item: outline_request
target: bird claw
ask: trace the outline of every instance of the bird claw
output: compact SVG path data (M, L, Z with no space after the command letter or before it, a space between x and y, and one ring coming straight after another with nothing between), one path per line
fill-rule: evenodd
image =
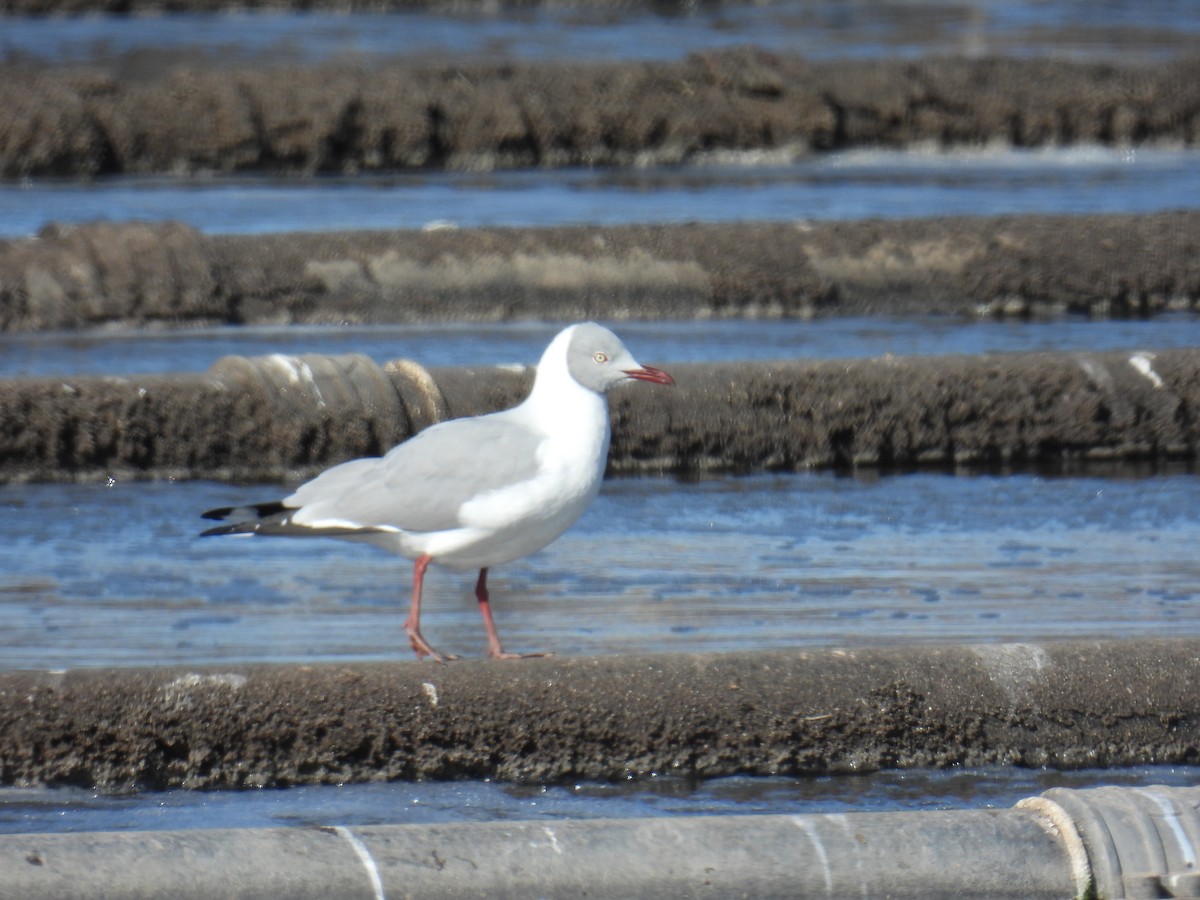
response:
M460 659L459 655L451 654L442 654L432 650L428 652L415 651L419 660L428 657L434 662L439 664L444 662L455 661Z
M489 657L493 659L520 659L543 658L551 657L555 655L553 651L537 652L515 653L507 652L501 649L498 650L494 649L489 651Z
M437 652L424 638L418 629L405 628L406 632L409 638L410 644L419 659L429 656L435 662L439 663L458 659L456 655L448 654L444 655Z

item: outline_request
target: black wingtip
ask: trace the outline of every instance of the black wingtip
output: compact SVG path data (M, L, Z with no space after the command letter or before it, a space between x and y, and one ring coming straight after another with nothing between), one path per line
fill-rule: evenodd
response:
M266 520L292 510L279 501L211 509L202 513L201 518L220 521L236 520L227 524L211 528L199 533L201 537L258 533Z
M211 509L202 513L201 518L222 521L235 516L241 518L264 518L281 513L289 509L280 500L263 503L251 504Z

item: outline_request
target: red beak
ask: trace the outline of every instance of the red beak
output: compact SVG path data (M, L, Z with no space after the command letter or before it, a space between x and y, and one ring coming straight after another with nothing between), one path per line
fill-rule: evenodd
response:
M645 366L641 369L625 370L624 374L633 379L651 382L666 385L673 385L674 381L672 377L664 371L650 366Z

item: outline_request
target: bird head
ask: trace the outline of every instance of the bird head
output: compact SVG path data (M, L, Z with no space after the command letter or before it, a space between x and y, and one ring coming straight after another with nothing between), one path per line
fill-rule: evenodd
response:
M672 377L663 370L638 363L615 334L600 325L590 322L572 326L566 352L568 370L576 381L585 387L602 394L622 383L632 380L646 381L666 385L674 384Z

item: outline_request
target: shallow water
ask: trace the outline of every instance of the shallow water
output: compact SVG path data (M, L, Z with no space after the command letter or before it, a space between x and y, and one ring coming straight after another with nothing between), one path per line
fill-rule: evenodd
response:
M78 789L0 789L0 833L167 830L338 825L357 826L403 824L730 814L806 814L1012 807L1018 800L1055 787L1084 788L1099 784L1192 786L1200 779L1200 767L1140 767L1117 771L1093 770L1062 772L1000 768L896 771L853 776L825 776L805 778L733 777L694 783L670 777L614 784L585 783L556 786L520 786L486 782L305 786L283 790L197 792L178 790L150 794L106 795Z
M304 64L332 61L372 63L395 58L662 60L749 45L821 59L948 54L1050 54L1084 58L1158 59L1189 50L1200 29L1200 10L1185 0L1169 2L1046 0L986 0L982 2L907 2L896 0L851 5L837 0L781 0L764 4L694 4L657 10L635 5L604 9L493 9L479 16L416 11L385 14L322 12L239 11L210 14L21 19L0 17L0 62L108 65L147 75L181 59L191 65Z
M730 155L724 164L652 169L507 171L482 174L434 173L302 178L225 177L193 179L124 177L87 182L43 180L0 183L0 237L28 237L49 223L139 220L179 220L207 233L252 234L291 231L501 226L811 220L1049 213L1145 213L1200 205L1200 151L1161 148L1113 149L1086 146L1051 150L857 151L793 160L791 151Z
M495 569L491 580L500 631L511 648L581 654L747 650L763 648L1200 635L1200 478L1186 474L1124 479L917 475L855 479L811 473L678 483L667 479L610 480L589 512L566 536L531 558ZM197 539L202 509L278 497L279 486L118 482L106 485L9 485L0 487L0 667L53 669L111 665L345 661L408 658L401 624L410 564L368 547L325 540ZM468 574L435 567L427 582L426 636L445 652L478 656L484 647Z
M1200 316L1180 313L1143 320L1090 321L1080 318L1063 319L1052 324L929 316L905 318L879 317L749 321L626 321L610 323L641 361L656 364L750 360L811 359L1045 351L1096 352L1111 350L1157 350L1200 346ZM381 364L405 356L428 366L534 364L562 323L510 322L485 324L340 326L233 327L164 331L113 330L73 333L0 334L0 378L93 375L134 375L205 370L223 355L363 353Z

